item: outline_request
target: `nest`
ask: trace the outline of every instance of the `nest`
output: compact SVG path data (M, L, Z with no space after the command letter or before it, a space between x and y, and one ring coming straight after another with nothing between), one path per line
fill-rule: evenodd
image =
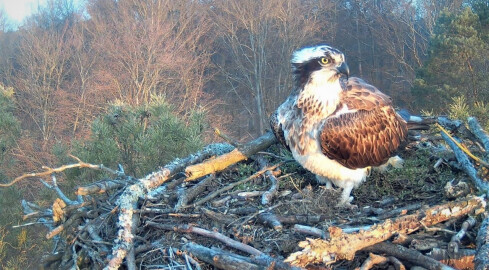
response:
M49 209L23 201L25 218L45 224L50 229L46 237L55 241L54 251L44 258L43 267L47 269L116 269L120 267L131 269L301 269L357 268L364 269L403 269L416 265L431 269L471 268L486 269L489 265L489 222L484 195L489 191L482 165L476 168L448 133L432 133L421 135L403 154L409 160L420 161L419 153L424 152L423 174L412 179L407 176L409 168L395 169L390 172L376 172L354 192L356 208L335 208L340 191L325 189L313 180L314 176L301 168L279 149L274 147L275 139L270 132L246 145L211 144L199 152L182 159L177 159L140 180L124 174L123 167L116 171L81 161L58 168L46 168L46 172L21 176L11 184L28 177L53 174L52 183L45 185L57 193L58 197ZM115 177L76 189L77 200L70 200L57 186L55 174L74 167L107 170ZM471 153L488 146L479 144L489 141L480 127L470 125L470 131L460 123L439 118L438 122L451 129L451 133L465 138L466 150ZM412 169L419 173L420 163L411 163ZM475 162L483 165L481 159ZM447 143L453 151L445 147Z

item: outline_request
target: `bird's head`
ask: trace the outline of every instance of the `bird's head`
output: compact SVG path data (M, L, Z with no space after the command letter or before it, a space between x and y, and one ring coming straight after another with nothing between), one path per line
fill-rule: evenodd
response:
M312 79L330 83L335 83L342 76L346 76L348 79L349 73L349 69L345 61L344 54L335 48L325 45L320 45L318 46L306 47L298 50L293 53L291 61L294 79L296 86L300 87L311 81Z

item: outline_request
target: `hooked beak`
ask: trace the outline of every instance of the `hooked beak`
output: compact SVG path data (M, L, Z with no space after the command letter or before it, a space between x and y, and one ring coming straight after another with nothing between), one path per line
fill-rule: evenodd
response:
M347 62L342 62L342 64L338 67L337 68L338 73L340 73L346 75L346 76L348 80L349 74L349 68L347 64L345 63Z

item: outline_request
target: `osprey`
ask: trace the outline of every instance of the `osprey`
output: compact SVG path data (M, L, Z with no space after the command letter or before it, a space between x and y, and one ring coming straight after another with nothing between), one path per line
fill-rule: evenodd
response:
M323 45L303 48L293 53L291 61L294 85L290 95L271 117L270 121L274 134L283 145L289 149L297 162L316 175L318 182L326 184L327 189L333 185L343 188L339 205L349 205L353 198L349 196L352 189L358 187L368 176L371 166L379 166L387 162L393 153L407 137L407 123L393 108L391 98L359 78L349 76L349 70L343 53L333 47Z

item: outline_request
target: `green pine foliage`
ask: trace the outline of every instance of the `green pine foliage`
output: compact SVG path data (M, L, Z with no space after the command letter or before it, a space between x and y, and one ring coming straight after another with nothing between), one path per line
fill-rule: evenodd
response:
M10 187L8 188L0 188L0 269L28 269L34 267L28 256L39 256L34 249L38 249L43 241L36 242L34 238L27 236L26 228L12 229L12 225L16 225L22 221L22 210L20 204L22 197L22 191L17 187ZM12 150L21 134L21 130L20 123L14 114L15 109L14 90L13 88L0 85L0 181L3 183L7 182L6 171L12 168L15 164L15 159L12 155Z
M469 116L477 118L484 130L489 130L489 108L486 102L482 101L477 101L469 104L464 96L458 96L453 98L451 103L448 107L448 114L451 119L457 119L461 120L466 121Z
M13 166L14 160L11 155L10 151L15 144L20 135L20 124L19 122L13 113L15 108L14 103L14 92L13 88L0 85L0 179L5 179L2 171L8 167Z
M488 4L482 1L475 1L471 6L458 13L443 12L437 23L430 43L429 58L418 72L412 90L419 108L429 108L439 112L445 111L452 102L452 97L465 96L468 106L472 106L477 102L489 102L489 29L488 25L489 19L489 9Z
M177 157L183 157L200 149L203 145L202 133L205 123L203 114L199 112L194 112L184 119L174 114L171 106L165 102L164 97L152 97L151 103L135 107L122 103L112 104L105 115L101 116L92 123L91 135L88 140L74 143L72 153L83 161L95 164L102 164L116 170L118 164L122 165L127 175L141 177L153 171ZM83 182L90 182L96 180L101 176L97 173L84 171L84 175L80 175L80 171L74 170L72 174L68 173L69 178L82 176ZM58 147L56 152L60 153L64 152L63 147Z

